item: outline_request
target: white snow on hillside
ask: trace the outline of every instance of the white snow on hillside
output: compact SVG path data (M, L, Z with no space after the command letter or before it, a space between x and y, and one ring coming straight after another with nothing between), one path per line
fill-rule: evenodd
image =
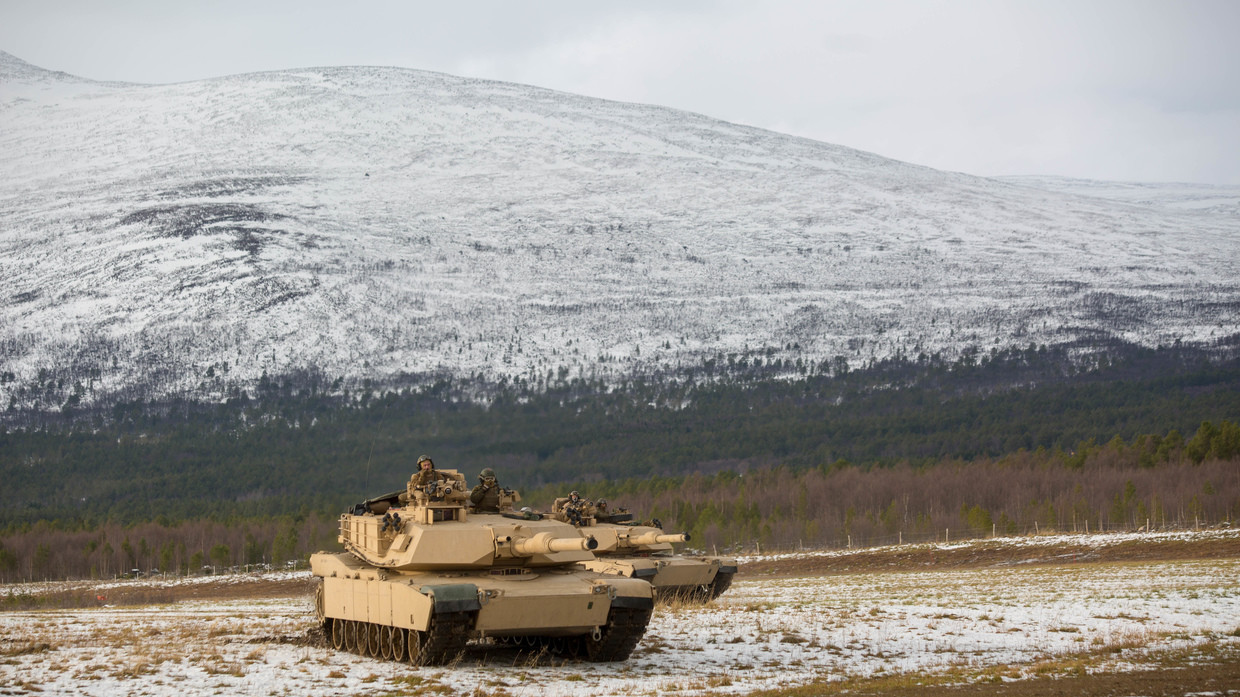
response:
M1151 207L1162 207L1176 210L1206 212L1233 217L1240 216L1240 186L1229 186L1183 183L1154 183L1098 181L1059 177L1031 176L1010 176L998 178L1004 181L1051 191L1064 192Z
M1148 345L1209 341L1240 332L1240 220L1229 206L1171 206L1081 194L1078 187L1051 187L935 171L840 147L654 106L610 102L520 85L393 68L312 68L157 86L94 82L45 71L0 52L0 375L0 409L40 372L82 383L85 401L97 390L146 383L157 393L220 394L223 384L313 367L329 377L380 378L431 371L538 379L562 368L568 377L618 375L699 362L719 354L766 350L763 358L821 362L839 356L856 365L875 357L1053 343L1104 333Z

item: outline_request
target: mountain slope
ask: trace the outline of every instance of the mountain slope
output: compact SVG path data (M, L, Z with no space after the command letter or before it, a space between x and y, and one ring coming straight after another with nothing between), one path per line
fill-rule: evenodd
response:
M531 87L392 68L320 68L234 76L169 86L99 83L41 70L0 53L0 399L16 404L58 402L76 381L83 399L107 392L221 394L226 385L303 369L352 378L435 372L537 378L549 374L614 376L762 349L763 360L859 362L886 355L1059 342L1104 333L1145 344L1202 342L1240 331L1240 222L1229 213L1132 204L909 165L857 151L658 107L609 102Z

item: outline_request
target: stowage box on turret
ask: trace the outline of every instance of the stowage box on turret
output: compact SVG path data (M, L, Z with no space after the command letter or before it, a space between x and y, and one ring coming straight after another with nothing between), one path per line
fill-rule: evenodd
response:
M453 660L471 639L492 638L501 643L547 648L552 654L595 661L625 660L644 633L653 608L653 590L646 581L599 573L577 565L592 561L597 539L580 535L573 526L527 511L513 511L516 492L504 490L499 512L479 513L467 507L464 477L453 469L415 473L406 489L366 501L340 517L340 537L345 553L320 552L311 556L312 574L323 579L316 595L316 611L334 648L418 664L440 664Z
M578 527L584 537L595 539L598 543L594 551L595 559L579 561L578 566L610 575L617 575L649 581L658 597L707 602L713 600L728 589L738 568L737 560L731 557L709 556L688 556L675 553L671 544L690 540L687 533L665 534L656 520L646 524L634 522L626 509L608 510L604 500L595 503L572 492L570 496L555 500L552 511L555 518Z

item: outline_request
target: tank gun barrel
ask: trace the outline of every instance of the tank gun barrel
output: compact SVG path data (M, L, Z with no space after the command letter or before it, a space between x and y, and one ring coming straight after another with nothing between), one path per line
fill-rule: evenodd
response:
M667 534L659 532L652 531L638 535L632 535L627 537L627 543L634 546L639 546L668 543L683 542L690 540L690 535L686 533Z
M596 549L598 545L597 539L589 537L553 538L549 533L543 532L530 537L512 540L512 548L514 553L521 556L529 556L556 552L585 551Z

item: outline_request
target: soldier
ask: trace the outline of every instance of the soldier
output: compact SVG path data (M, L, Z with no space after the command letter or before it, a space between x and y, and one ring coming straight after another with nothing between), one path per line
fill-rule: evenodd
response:
M578 491L575 490L570 492L568 500L563 503L563 511L566 521L574 525L579 526L583 525L587 516L587 511L590 505L589 501L581 497Z
M495 472L492 468L486 467L478 475L480 483L472 489L469 499L477 512L498 512L502 490L497 483Z
M413 475L410 483L412 487L417 488L425 487L429 485L433 482L439 481L445 477L434 469L433 461L428 456L424 455L418 459L417 464L420 471Z

